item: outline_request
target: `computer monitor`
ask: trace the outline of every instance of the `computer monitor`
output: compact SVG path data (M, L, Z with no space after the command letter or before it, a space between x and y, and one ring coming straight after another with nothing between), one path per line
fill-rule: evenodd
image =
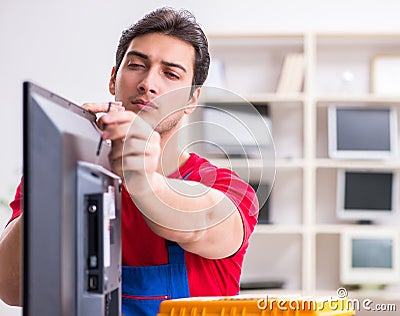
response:
M397 115L395 109L391 108L349 107L341 107L331 106L328 110L328 130L329 156L332 158L355 159L386 159L395 157L397 154Z
M259 204L258 224L271 224L270 213L270 192L271 192L270 188L270 184L261 182L260 183L252 182L250 181L249 183L256 193Z
M111 148L104 142L97 158L96 153L101 134L96 125L96 117L82 108L55 94L26 81L23 86L23 196L24 223L23 236L23 316L39 315L44 316L65 315L120 315L121 242L120 237L120 179L109 171L108 154Z
M396 172L383 170L354 170L338 169L337 174L337 218L347 220L355 220L364 222L368 222L379 219L383 219L386 217L394 216L397 208L397 190L398 176Z
M340 279L343 285L384 285L396 283L400 281L400 256L399 231L383 230L376 229L358 230L353 229L342 232L341 239Z
M233 102L229 104L207 103L200 108L202 115L200 121L202 125L202 137L205 154L210 157L226 156L231 157L240 157L257 158L266 157L265 152L273 152L273 147L271 131L271 121L268 115L268 105L261 105L254 107L248 103Z

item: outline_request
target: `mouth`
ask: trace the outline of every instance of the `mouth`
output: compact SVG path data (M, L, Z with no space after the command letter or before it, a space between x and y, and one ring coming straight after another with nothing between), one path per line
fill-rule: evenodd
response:
M149 100L141 99L136 99L131 103L139 109L139 111L144 111L148 112L156 110L158 108L156 104Z

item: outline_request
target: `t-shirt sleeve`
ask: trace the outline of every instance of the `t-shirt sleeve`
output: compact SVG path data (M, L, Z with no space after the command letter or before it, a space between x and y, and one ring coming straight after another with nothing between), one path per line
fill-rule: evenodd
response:
M209 163L203 163L199 168L200 182L205 185L221 191L234 203L241 215L244 229L244 244L246 244L248 239L253 231L257 221L259 209L259 203L255 192L253 188L239 177L236 173L229 169L223 168L218 168Z
M218 169L217 174L217 179L213 188L223 191L225 194L236 206L241 215L244 229L244 241L247 241L253 231L257 221L259 209L259 203L254 190L249 184L244 181L235 173L227 169Z
M10 206L13 212L11 218L8 223L9 223L13 220L18 217L22 214L22 208L23 198L22 187L23 179L21 179L21 181L16 190L15 196L13 201L10 204Z

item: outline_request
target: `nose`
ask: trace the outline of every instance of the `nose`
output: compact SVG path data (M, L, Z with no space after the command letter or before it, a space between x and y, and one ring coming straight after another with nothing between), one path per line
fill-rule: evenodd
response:
M143 94L156 94L158 93L157 82L157 74L155 69L150 68L143 76L138 84L137 89L138 87L139 92Z

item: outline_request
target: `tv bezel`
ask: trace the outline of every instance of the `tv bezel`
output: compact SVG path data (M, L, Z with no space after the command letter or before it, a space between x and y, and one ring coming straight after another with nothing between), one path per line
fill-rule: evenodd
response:
M362 160L371 159L390 159L397 156L398 146L397 115L397 112L395 108L390 106L389 107L363 106L365 107L357 106L343 106L331 105L328 109L328 153L330 158L339 159L358 159ZM382 151L383 150L345 150L337 148L337 110L343 110L341 109L356 110L389 110L390 130L390 149Z
M340 281L345 285L384 285L396 283L400 281L400 243L399 232L395 230L386 229L366 229L362 230L353 228L346 230L341 233L340 248ZM357 268L352 266L352 250L353 252L352 241L355 239L387 239L392 240L392 268Z
M398 172L393 170L381 169L357 169L352 168L348 169L337 169L337 202L336 213L338 219L349 220L354 220L367 221L386 218L396 215L398 206L397 204L398 198L398 185L399 177ZM391 210L386 210L379 209L371 210L345 209L345 178L347 172L368 173L390 173L393 175L392 179Z

